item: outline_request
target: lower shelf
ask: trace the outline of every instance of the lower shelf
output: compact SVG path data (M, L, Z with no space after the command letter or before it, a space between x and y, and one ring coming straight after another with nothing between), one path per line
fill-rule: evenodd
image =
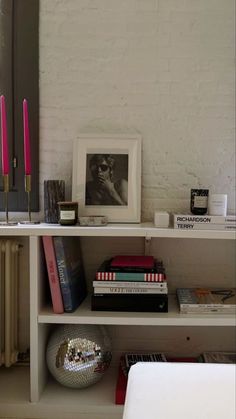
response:
M65 419L122 419L123 407L114 404L115 394L115 388L117 376L117 367L111 367L100 381L93 386L80 390L67 388L62 386L53 380L49 380L40 400L38 403L29 403L30 385L29 368L25 367L13 367L9 369L5 368L0 368L0 418L6 418L32 419L36 418Z

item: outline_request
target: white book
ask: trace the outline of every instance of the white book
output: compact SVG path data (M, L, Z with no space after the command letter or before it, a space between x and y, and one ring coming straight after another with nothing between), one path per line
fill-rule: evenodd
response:
M187 222L185 223L174 223L174 228L176 229L195 230L222 230L227 231L225 230L232 231L236 231L236 223L232 224L211 224L213 223L207 224L202 224Z
M165 288L155 288L145 287L141 288L139 287L135 288L127 287L95 287L94 290L94 294L167 294L169 289Z
M177 299L179 303L180 311L182 313L215 313L236 314L236 288L177 288L176 292L177 294Z
M100 288L100 287L107 288L118 288L116 287L123 288L141 288L162 289L167 289L167 282L147 282L141 281L143 282L137 281L104 281L97 280L93 281L93 287Z
M208 215L203 215L183 214L173 214L173 218L174 224L181 223L185 224L189 223L204 224L202 225L213 224L236 224L236 214L231 214L226 216Z

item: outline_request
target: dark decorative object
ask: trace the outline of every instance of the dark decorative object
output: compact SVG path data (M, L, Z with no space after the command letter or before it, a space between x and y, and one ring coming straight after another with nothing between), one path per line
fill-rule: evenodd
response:
M45 222L48 223L59 223L59 213L58 202L60 201L64 201L65 199L65 181L63 180L46 180L48 181L44 181L44 210Z
M208 203L208 198L209 190L207 189L191 189L191 200L190 209L192 214L199 215L203 215L207 213Z
M59 223L62 225L73 225L77 224L78 218L78 202L66 201L62 201L64 202L58 202L59 210Z

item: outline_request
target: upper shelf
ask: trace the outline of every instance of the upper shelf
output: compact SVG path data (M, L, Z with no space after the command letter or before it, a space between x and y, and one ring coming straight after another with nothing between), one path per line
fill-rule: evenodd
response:
M72 226L62 226L58 224L49 224L43 223L32 225L19 224L15 226L0 226L0 236L41 236L45 235L64 236L85 236L122 237L134 237L185 238L208 239L225 239L236 240L236 231L210 230L180 230L172 228L161 228L155 227L153 223L149 222L145 223L138 224L113 224L111 223L106 226L98 227L82 227L78 225Z

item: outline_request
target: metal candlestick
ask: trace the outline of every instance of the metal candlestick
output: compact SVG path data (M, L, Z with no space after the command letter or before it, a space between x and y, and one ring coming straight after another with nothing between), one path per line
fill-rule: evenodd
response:
M5 221L1 221L0 224L2 226L10 226L18 224L18 223L13 221L9 221L8 214L8 202L9 184L9 176L8 174L4 174L3 177L3 183L4 193L5 209L6 219Z
M25 175L25 192L27 193L27 197L28 205L27 204L28 209L28 213L29 219L25 221L20 221L20 224L38 224L41 222L39 221L32 221L31 216L31 175Z

